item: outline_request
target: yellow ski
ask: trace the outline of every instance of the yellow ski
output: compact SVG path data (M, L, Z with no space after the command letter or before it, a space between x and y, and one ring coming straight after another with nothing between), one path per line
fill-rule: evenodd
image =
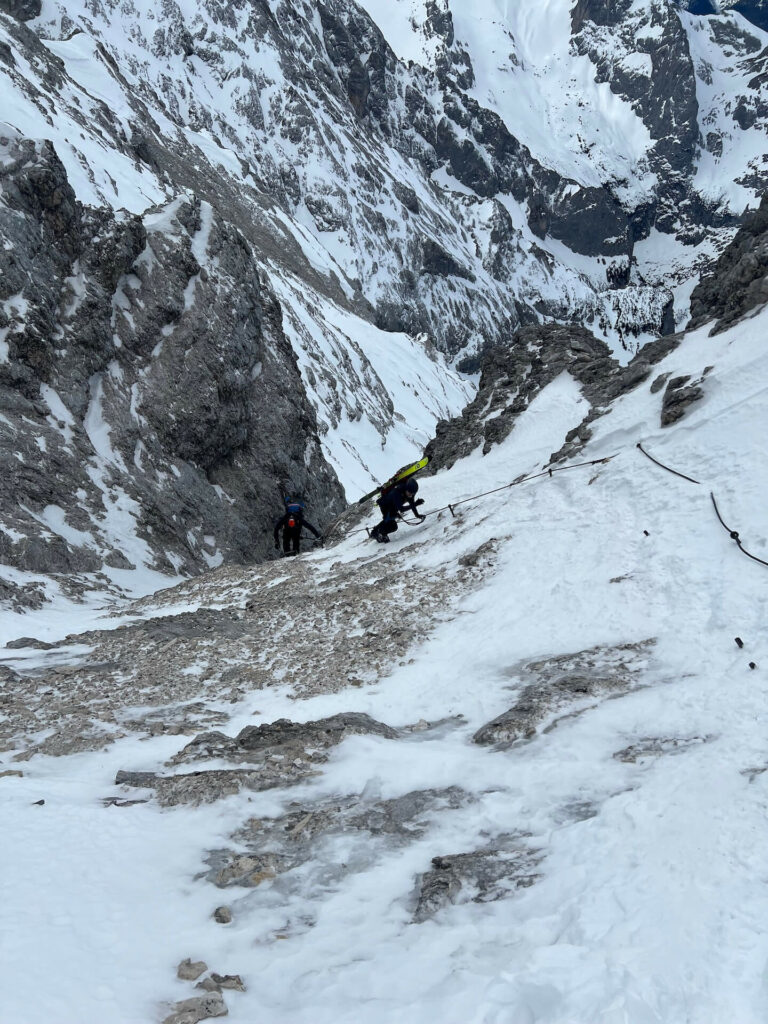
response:
M386 482L375 489L358 500L357 504L363 504L378 495L384 493L403 480L413 475L425 467L428 463L429 459L426 457L416 462L402 467L391 477Z

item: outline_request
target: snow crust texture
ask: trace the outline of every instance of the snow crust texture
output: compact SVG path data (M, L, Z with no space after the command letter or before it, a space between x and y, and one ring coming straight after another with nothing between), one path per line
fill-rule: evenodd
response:
M3 904L19 926L1 958L8 1013L17 1024L178 1021L208 1006L236 1021L463 1021L560 1023L597 1020L755 1024L765 1018L766 899L759 869L765 805L765 566L744 558L714 515L709 490L748 548L765 558L765 309L714 334L710 323L674 340L647 377L617 395L592 426L578 460L593 463L473 499L541 468L590 409L586 387L568 367L545 382L485 456L478 447L421 483L426 525L400 528L389 546L375 546L359 525L328 550L251 568L224 567L138 602L83 632L66 616L47 644L23 637L2 652L4 718L0 775L5 801ZM667 382L701 379L702 396L677 420L662 427ZM636 449L638 439L657 459L700 483L670 475ZM57 871L44 870L55 847Z
M300 490L320 518L414 455L470 398L470 388L444 362L510 342L520 326L547 320L586 328L625 364L643 343L682 326L698 275L726 244L765 184L765 33L733 10L700 17L667 0L519 3L429 1L328 0L150 3L5 3L0 12L0 71L4 100L0 133L0 364L7 440L2 542L7 600L34 606L52 591L51 573L103 573L102 585L152 590L158 571L172 578L221 563L264 557L275 504L286 490Z
M2 797L0 991L8 1024L183 1024L225 1016L242 1024L765 1024L768 902L764 868L766 785L767 388L766 204L744 218L764 186L766 41L757 5L626 1L272 0L176 3L0 1L0 559L0 793ZM373 506L338 520L345 502L425 446L432 470L420 480L425 522L402 521L387 546L372 542ZM270 546L272 511L287 490L304 492L327 548L250 566ZM445 360L459 355L478 376L476 395Z

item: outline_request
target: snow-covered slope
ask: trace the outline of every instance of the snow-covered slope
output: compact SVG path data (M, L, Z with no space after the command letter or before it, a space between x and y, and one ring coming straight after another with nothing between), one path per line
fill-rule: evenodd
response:
M696 283L765 186L766 34L741 14L664 0L238 0L150 4L142 0L0 0L0 602L0 785L4 815L0 841L0 1017L12 1024L185 1024L225 1014L236 1024L765 1024L768 900L762 877L768 757L765 743L768 425L768 199L724 251L712 278ZM424 523L404 522L386 547L368 539L373 512L334 518L344 503L426 446L433 475L421 475ZM304 492L328 548L266 563L274 512L286 490ZM446 358L470 353L478 387L450 369Z
M232 980L218 982L233 1022L463 1022L757 1024L765 1020L766 894L762 878L766 792L766 565L745 557L714 515L712 491L724 520L753 554L768 561L764 501L768 482L766 308L723 333L697 328L597 420L578 461L611 459L473 498L541 468L588 409L576 379L563 371L532 400L504 441L422 482L423 512L468 499L375 548L359 527L330 551L250 570L224 568L127 610L126 617L44 652L26 642L1 658L6 684L3 766L4 807L2 902L10 922L0 962L5 1012L15 1024L145 1024L173 1013L168 1004L205 995L174 972L187 957ZM699 380L702 394L681 420L662 428L663 381ZM671 475L638 452L638 440L654 457L698 482ZM160 778L130 775L113 785L118 769L159 773ZM222 906L232 915L228 925L211 917ZM74 619L57 625L58 635L78 629Z
M767 39L736 13L704 18L685 15L672 0L639 0L614 12L601 1L508 4L491 0L468 6L410 0L366 4L378 27L351 1L166 5L161 9L125 4L63 5L47 0L26 26L4 18L6 120L27 136L52 138L80 200L137 211L191 188L278 258L286 228L321 278L312 288L344 292L385 328L427 333L447 352L500 339L524 315L586 320L619 349L668 326L666 276L673 265L684 282L722 245L765 177L757 155L763 135L762 84L748 66ZM665 242L663 259L629 266L634 248L656 224ZM734 120L721 102L722 124L711 115L724 91L752 114ZM678 241L695 248L681 263ZM309 270L292 265L303 285Z
M28 576L11 586L13 600L35 603L50 571L104 572L113 584L128 567L185 574L218 562L264 557L276 496L301 489L321 515L341 499L331 469L351 498L423 448L439 419L454 416L469 397L470 384L446 368L445 361L509 342L521 324L552 321L587 327L626 364L642 344L684 326L691 290L765 185L765 33L734 12L702 17L669 0L506 2L294 0L199 0L162 4L4 0L0 5L0 72L4 101L0 138L0 373L8 465L1 546L5 563Z

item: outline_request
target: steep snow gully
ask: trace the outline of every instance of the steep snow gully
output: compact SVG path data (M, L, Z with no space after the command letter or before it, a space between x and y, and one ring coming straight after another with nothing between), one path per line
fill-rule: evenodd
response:
M652 0L167 0L0 0L0 829L0 1024L189 1024L226 1015L235 1024L758 1024L768 1022L768 637L768 453L768 198L768 32L761 2ZM425 445L432 461L419 482L427 518L380 546L368 539L374 508L348 513L323 549L271 560L273 504L289 490L303 492L320 526Z
M766 309L724 332L692 331L658 363L657 372L593 422L580 461L617 456L603 465L545 477L438 514L381 548L354 532L329 549L253 568L224 567L89 622L74 614L48 626L49 649L27 640L2 652L3 692L2 1017L13 1024L187 1021L223 1013L243 1024L482 1022L486 1024L758 1024L768 1017L768 891L763 880L768 776L766 599L768 568L743 557L714 516L709 493L755 555L768 557L764 504L768 475L763 428L768 416ZM427 511L540 470L587 409L580 387L566 371L539 392L502 443L465 457L420 484ZM663 395L657 379L703 378L702 395L677 422L660 428ZM5 618L6 637L39 630L33 611L24 620ZM700 482L681 479L652 464L636 447L638 441L658 460Z

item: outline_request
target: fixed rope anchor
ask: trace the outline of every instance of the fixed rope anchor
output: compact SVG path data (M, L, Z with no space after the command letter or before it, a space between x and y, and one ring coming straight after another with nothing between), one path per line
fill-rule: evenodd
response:
M455 518L456 513L455 515L454 509L452 503L447 506L452 516L453 517Z

